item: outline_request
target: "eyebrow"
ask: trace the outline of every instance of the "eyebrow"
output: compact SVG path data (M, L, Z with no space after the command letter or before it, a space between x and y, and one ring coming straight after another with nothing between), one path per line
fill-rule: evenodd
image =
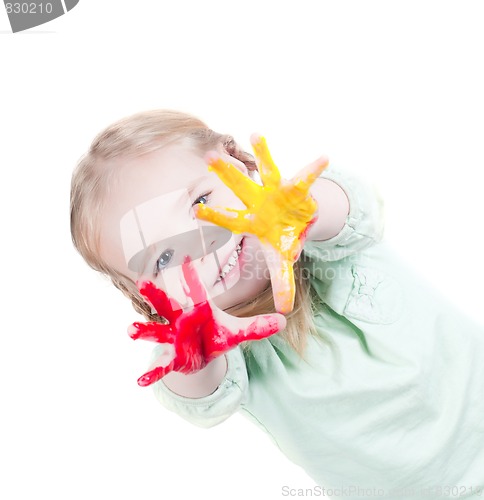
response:
M191 195L194 189L202 182L207 179L208 179L208 175L203 175L205 176L201 176L193 180L185 186L189 194L190 195Z

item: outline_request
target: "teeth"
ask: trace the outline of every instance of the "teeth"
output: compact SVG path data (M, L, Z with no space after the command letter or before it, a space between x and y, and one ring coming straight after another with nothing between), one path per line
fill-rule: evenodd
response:
M230 271L235 265L239 256L241 252L241 245L239 244L234 251L228 260L227 264L223 267L219 276L219 277L216 282L220 282Z

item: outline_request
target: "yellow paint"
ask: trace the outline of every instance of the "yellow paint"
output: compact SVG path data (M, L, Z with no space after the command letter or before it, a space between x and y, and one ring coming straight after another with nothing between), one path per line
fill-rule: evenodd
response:
M293 265L299 256L304 242L303 236L309 224L317 213L317 204L310 194L310 187L326 166L326 163L316 164L311 168L289 181L281 179L280 173L273 161L264 138L258 136L253 143L253 147L263 185L257 184L234 166L218 158L210 162L209 169L215 172L220 178L241 200L247 206L245 210L226 209L226 214L204 205L198 205L196 211L197 217L226 228L235 233L249 233L257 236L264 245L268 244L277 251L278 257L276 263L269 264L276 308L279 312L288 313L293 309L295 290Z

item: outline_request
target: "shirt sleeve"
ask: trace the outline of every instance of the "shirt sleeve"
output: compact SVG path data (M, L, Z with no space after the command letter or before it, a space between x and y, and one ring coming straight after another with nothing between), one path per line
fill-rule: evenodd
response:
M212 427L222 422L238 410L240 406L245 400L248 388L248 377L242 348L239 346L224 354L227 361L227 371L223 380L217 389L210 395L200 398L188 398L177 394L172 391L164 384L162 379L153 385L155 396L161 404L171 411L175 412L194 425L205 428ZM157 357L156 347L153 354L153 360Z
M303 250L306 256L312 256L324 261L336 261L367 248L382 239L384 230L384 204L380 194L375 186L369 184L359 177L329 167L321 176L338 184L345 192L349 201L349 212L343 228L339 234L328 240L320 241L307 241Z

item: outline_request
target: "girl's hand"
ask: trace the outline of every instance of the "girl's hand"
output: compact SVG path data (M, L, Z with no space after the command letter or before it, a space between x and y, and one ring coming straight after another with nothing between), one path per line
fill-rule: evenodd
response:
M232 165L224 162L220 157L213 155L209 157L209 169L215 171L220 178L242 201L246 206L247 210L237 210L226 207L225 212L200 204L195 207L197 217L226 228L235 233L249 233L257 236L263 247L271 277L276 310L284 314L289 313L294 307L295 287L293 269L294 262L298 259L304 245L305 237L310 226L317 219L317 204L310 194L310 187L328 164L327 158L321 158L301 170L290 180L281 179L279 171L272 159L264 138L254 134L251 139L263 186L259 185Z
M284 316L277 314L260 315L247 318L238 318L230 315L219 309L207 300L206 292L187 257L181 269L186 283L185 292L194 304L184 311L174 299L169 297L152 283L147 281L138 283L139 291L155 309L159 315L167 319L168 324L162 324L157 322L135 323L129 327L128 333L134 340L139 338L165 344L165 350L161 357L166 361L166 365L156 367L137 379L140 386L152 385L173 370L187 374L196 372L203 368L212 360L245 341L262 339L281 331L287 325Z

